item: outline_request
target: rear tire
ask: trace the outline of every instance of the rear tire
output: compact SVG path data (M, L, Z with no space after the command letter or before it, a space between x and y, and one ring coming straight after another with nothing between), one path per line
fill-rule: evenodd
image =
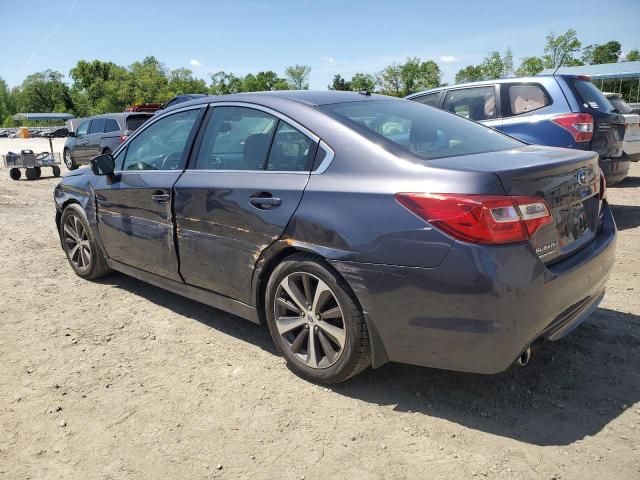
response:
M71 152L68 148L65 148L63 152L64 162L68 169L70 170L74 170L80 167L78 165L75 161Z
M274 343L286 360L290 369L299 376L314 383L333 384L343 382L369 367L371 359L369 337L364 317L356 299L346 283L330 266L315 256L304 254L296 254L287 258L275 268L268 282L265 297L265 310L267 323Z
M25 176L27 180L35 180L38 176L36 171L35 168L26 168L25 172Z
M77 204L71 204L65 208L61 216L59 233L62 241L64 251L71 266L76 274L85 279L95 279L106 275L113 272L108 266L104 257L93 236L87 219L84 210Z
M18 168L11 168L9 174L11 179L16 181L20 179L22 174L21 175L21 170Z
M41 167L37 166L33 168L36 174L36 178L40 178L41 176L42 170L41 172Z
M55 165L51 167L52 169L52 173L54 177L60 177L61 171L59 166Z

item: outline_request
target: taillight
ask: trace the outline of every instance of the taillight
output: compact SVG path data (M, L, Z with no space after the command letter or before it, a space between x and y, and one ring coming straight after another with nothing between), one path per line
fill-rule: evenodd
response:
M606 199L606 180L604 174L605 173L600 172L600 190L599 195L600 199Z
M128 137L127 135L123 135L121 136L120 137L120 143L122 143L126 141Z
M526 241L543 226L552 222L552 217L549 207L543 199L534 197L445 194L410 193L399 193L395 196L398 202L424 220L432 224L457 239L471 243L488 244L505 244Z
M589 114L585 113L572 113L559 115L552 118L552 122L560 126L570 132L576 142L582 142L591 141L594 129L593 117Z

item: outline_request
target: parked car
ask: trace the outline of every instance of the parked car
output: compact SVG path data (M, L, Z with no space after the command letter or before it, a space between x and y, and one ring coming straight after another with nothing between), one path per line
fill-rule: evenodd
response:
M69 170L77 169L81 165L88 164L92 158L98 155L115 151L119 145L152 115L148 113L131 113L125 112L100 115L86 119L80 123L74 131L69 131L63 150L63 160Z
M93 279L115 270L267 326L274 341L293 371L309 380L327 383L343 381L369 366L392 361L468 372L495 373L529 359L531 343L539 339L557 340L578 326L600 303L614 258L616 231L595 152L529 145L479 124L409 101L353 92L275 92L208 97L171 108L145 124L111 155L96 156L90 168L70 173L55 189L56 221L63 248L73 270L82 278Z
M547 76L511 78L446 86L409 95L408 99L449 111L499 130L527 143L596 151L600 156L600 166L605 175L608 185L613 185L626 177L629 170L629 159L623 156L624 118L614 111L610 103L588 77L571 75Z
M154 112L156 115L162 113L162 111L166 109L174 106L181 103L200 98L207 96L204 94L180 94L182 95L177 95L173 97L164 104L157 110Z
M621 94L617 93L605 93L606 98L609 100L618 113L623 114L625 121L625 132L623 144L623 151L630 161L636 162L640 160L640 115L634 112L632 108L623 100Z

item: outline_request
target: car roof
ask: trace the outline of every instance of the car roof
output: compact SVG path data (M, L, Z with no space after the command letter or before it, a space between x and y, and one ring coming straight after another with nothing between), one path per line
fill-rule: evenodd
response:
M293 103L311 106L318 106L337 103L342 103L363 101L400 99L387 96L362 92L340 91L289 90L280 90L278 91L252 92L213 96L211 95L181 103L170 107L164 111L170 111L188 106L216 102L244 102L253 103L266 106L273 106L279 103L288 104Z
M86 119L109 118L124 118L133 115L151 116L154 114L147 112L115 112L113 113L109 113L101 114L89 117Z
M534 75L536 76L516 77L511 77L496 79L471 82L443 86L416 92L406 96L405 98L409 99L429 93L437 92L448 89L469 87L478 86L483 86L489 84L497 84L519 82L528 82L543 83L557 77L570 78L585 78L584 76L576 75Z

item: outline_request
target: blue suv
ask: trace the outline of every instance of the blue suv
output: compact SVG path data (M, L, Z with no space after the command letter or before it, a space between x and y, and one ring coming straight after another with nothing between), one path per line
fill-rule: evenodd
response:
M627 176L629 169L629 158L623 155L623 141L625 130L624 117L618 113L598 88L592 84L589 77L570 75L542 76L509 78L447 86L415 93L405 98L442 109L489 126L528 143L595 151L600 155L600 166L609 185L619 182Z

